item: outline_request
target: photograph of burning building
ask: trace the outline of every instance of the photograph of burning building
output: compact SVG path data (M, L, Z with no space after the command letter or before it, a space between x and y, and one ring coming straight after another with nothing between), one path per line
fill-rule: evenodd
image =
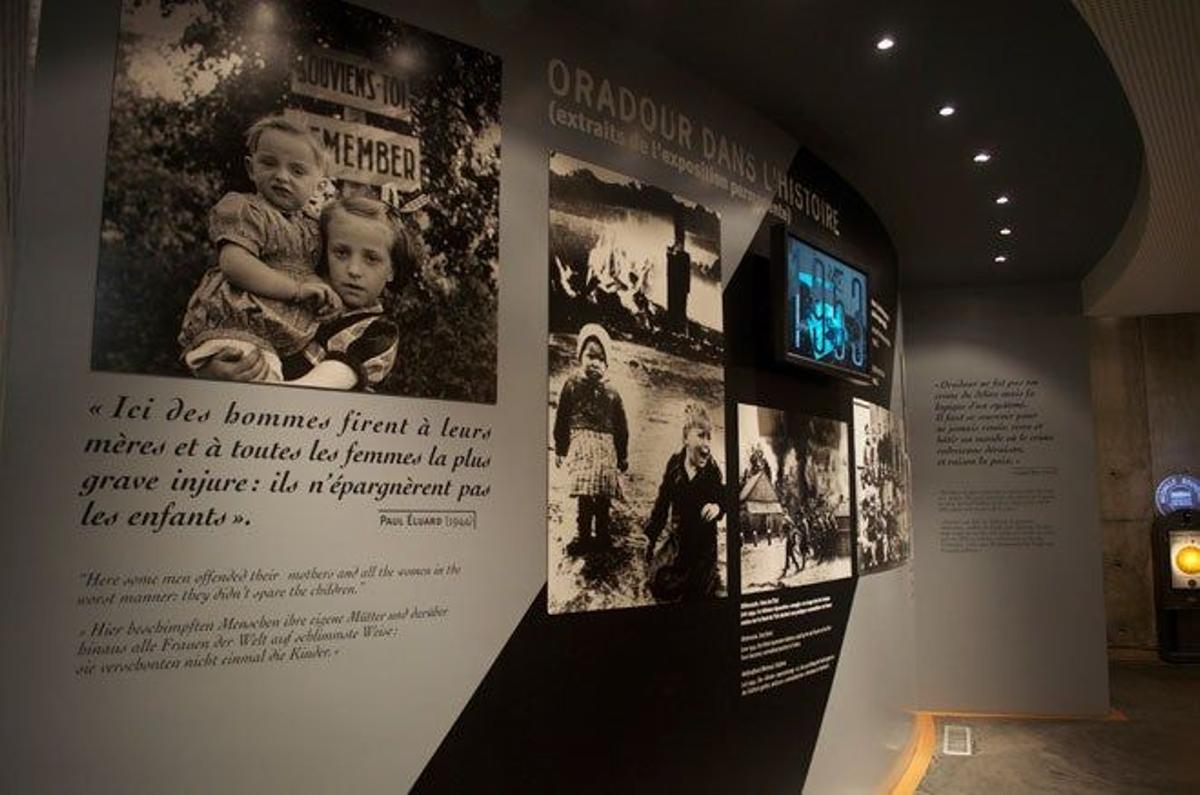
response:
M742 593L748 593L807 585L847 577L852 575L850 524L849 451L847 425L839 421L790 413L755 405L738 404L739 480L738 507Z

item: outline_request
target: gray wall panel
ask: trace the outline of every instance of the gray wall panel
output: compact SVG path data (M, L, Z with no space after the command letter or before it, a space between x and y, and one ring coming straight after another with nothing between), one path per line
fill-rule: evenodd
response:
M908 325L908 380L916 514L915 557L919 703L924 709L1047 714L1099 714L1107 711L1108 702L1093 424L1089 397L1087 332L1073 285L1033 285L999 290L930 290L904 295ZM1016 466L939 466L933 400L939 382L956 380L1037 380L1038 386L1030 404L1053 437L1052 443L1030 443ZM983 540L978 551L948 551L951 522L975 521ZM950 512L938 499L967 492L992 494L993 504L967 512ZM1027 543L1003 530L1005 523L1026 522L1039 529L1037 543ZM1047 489L1050 500L1033 506L1020 494Z

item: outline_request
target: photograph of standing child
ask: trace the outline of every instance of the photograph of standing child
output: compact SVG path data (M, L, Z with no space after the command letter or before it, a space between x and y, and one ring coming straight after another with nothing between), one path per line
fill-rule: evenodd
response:
M549 298L548 503L548 611L558 613L637 607L726 594L725 509L720 492L724 477L724 365L719 216L701 205L657 187L557 152L550 160Z
M605 378L611 341L606 331L597 324L587 324L578 333L576 349L580 370L568 378L561 391L554 424L555 467L562 467L565 458L570 482L570 493L577 501L577 535L568 545L568 554L577 555L589 550L593 543L602 547L610 544L610 510L612 499L620 495L618 473L628 470L628 428L624 407L619 393Z

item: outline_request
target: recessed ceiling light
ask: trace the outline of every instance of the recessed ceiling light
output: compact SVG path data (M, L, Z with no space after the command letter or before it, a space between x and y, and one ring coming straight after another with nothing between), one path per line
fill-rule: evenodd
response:
M1007 261L1007 257L1003 255L998 255L993 258L996 263L1004 263Z
M995 200L995 204L1003 205L1008 204L1010 200L1007 195L1002 194L997 196Z
M895 46L895 42L893 38L885 35L878 40L875 46L876 46L877 50L884 51L890 50Z
M954 106L949 104L946 104L939 108L938 114L943 117L948 117L954 114L956 110Z
M1010 227L1004 227L999 230L999 234L1003 236L1011 235L1012 231Z
M985 151L980 151L973 156L973 161L977 163L985 163L991 160L991 154Z

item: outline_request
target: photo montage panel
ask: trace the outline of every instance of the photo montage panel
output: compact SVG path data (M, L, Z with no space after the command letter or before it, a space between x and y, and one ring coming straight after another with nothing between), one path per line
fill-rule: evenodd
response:
M738 516L742 593L753 593L842 579L852 575L851 509L848 428L844 422L751 405L738 404Z
M548 608L551 613L591 611L705 599L726 595L724 417L724 365L719 219L715 212L657 187L562 154L552 154L549 178L549 401Z
M853 406L855 471L857 501L856 520L857 550L860 576L900 566L909 559L911 544L911 521L909 475L909 465L902 422L886 409L856 398Z
M123 11L112 102L92 347L92 368L130 373L278 383L488 403L496 398L498 219L501 65L498 57L347 3L286 1L215 5L201 0L127 0Z

